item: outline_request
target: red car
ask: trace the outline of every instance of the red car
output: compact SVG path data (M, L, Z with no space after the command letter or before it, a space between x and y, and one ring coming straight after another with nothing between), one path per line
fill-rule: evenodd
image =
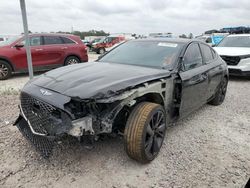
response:
M99 54L102 54L114 47L114 45L115 45L123 41L125 41L125 37L111 37L109 36L101 40L95 44L93 44L92 49L92 51L94 51Z
M52 69L61 66L83 62L88 62L88 57L86 47L79 37L74 35L60 34L30 34L30 41L32 57L32 60L34 71L40 71ZM24 36L18 36L9 39L9 40L0 43L0 80L3 80L9 78L13 72L27 72L28 68L25 47L24 48L25 43Z

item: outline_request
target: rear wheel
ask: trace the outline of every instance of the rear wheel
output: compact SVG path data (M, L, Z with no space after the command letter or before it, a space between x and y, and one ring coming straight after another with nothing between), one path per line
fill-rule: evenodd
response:
M98 51L98 54L104 54L105 53L105 49L104 48L100 48Z
M124 137L125 149L129 157L138 161L142 163L147 163L153 160L158 154L160 150L165 136L166 128L166 116L165 111L161 105L147 102L144 102L137 105L130 115L127 122L124 133Z
M215 96L209 103L209 104L217 106L218 105L222 104L225 98L227 89L228 81L228 79L227 78L223 78L222 82L221 82L218 90L215 95Z
M10 77L12 73L12 69L11 67L7 62L0 60L0 80L4 80L9 78Z
M67 65L77 64L81 62L80 61L76 56L71 56L67 57L64 64Z

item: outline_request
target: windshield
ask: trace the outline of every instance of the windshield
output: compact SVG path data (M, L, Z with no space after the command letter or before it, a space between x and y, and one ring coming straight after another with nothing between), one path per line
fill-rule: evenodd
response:
M161 68L169 66L173 63L176 58L180 50L183 45L175 43L169 42L147 41L138 41L134 40L136 41L130 41L123 44L111 51L99 60L100 62L104 62L124 64L144 66L157 68Z
M248 47L249 49L250 45L250 36L235 36L231 37L225 37L218 45L218 47Z
M97 38L93 40L92 43L100 42L99 41L103 38Z
M14 42L20 38L22 36L16 36L12 37L9 37L8 40L4 41L2 41L0 42L0 46L4 46L12 44Z

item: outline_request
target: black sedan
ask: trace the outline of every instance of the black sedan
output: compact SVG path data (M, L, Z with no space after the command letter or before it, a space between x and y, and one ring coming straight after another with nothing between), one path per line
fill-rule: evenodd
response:
M220 105L224 100L226 94L228 79L228 70L226 64L211 47L200 41L177 39L146 39L142 40L133 40L122 44L101 57L95 62L67 66L50 71L28 82L21 91L20 115L15 124L26 138L47 158L51 152L56 140L62 138L63 135L69 135L92 142L104 135L111 134L123 135L125 148L128 155L139 162L146 163L152 161L158 154L163 142L167 126L191 113L207 103L214 105Z

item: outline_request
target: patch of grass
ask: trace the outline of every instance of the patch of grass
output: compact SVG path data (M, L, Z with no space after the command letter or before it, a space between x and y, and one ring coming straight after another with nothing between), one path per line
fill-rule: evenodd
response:
M0 91L0 95L19 95L20 94L20 90L18 89L17 89L10 87L4 87L6 88L1 88Z

